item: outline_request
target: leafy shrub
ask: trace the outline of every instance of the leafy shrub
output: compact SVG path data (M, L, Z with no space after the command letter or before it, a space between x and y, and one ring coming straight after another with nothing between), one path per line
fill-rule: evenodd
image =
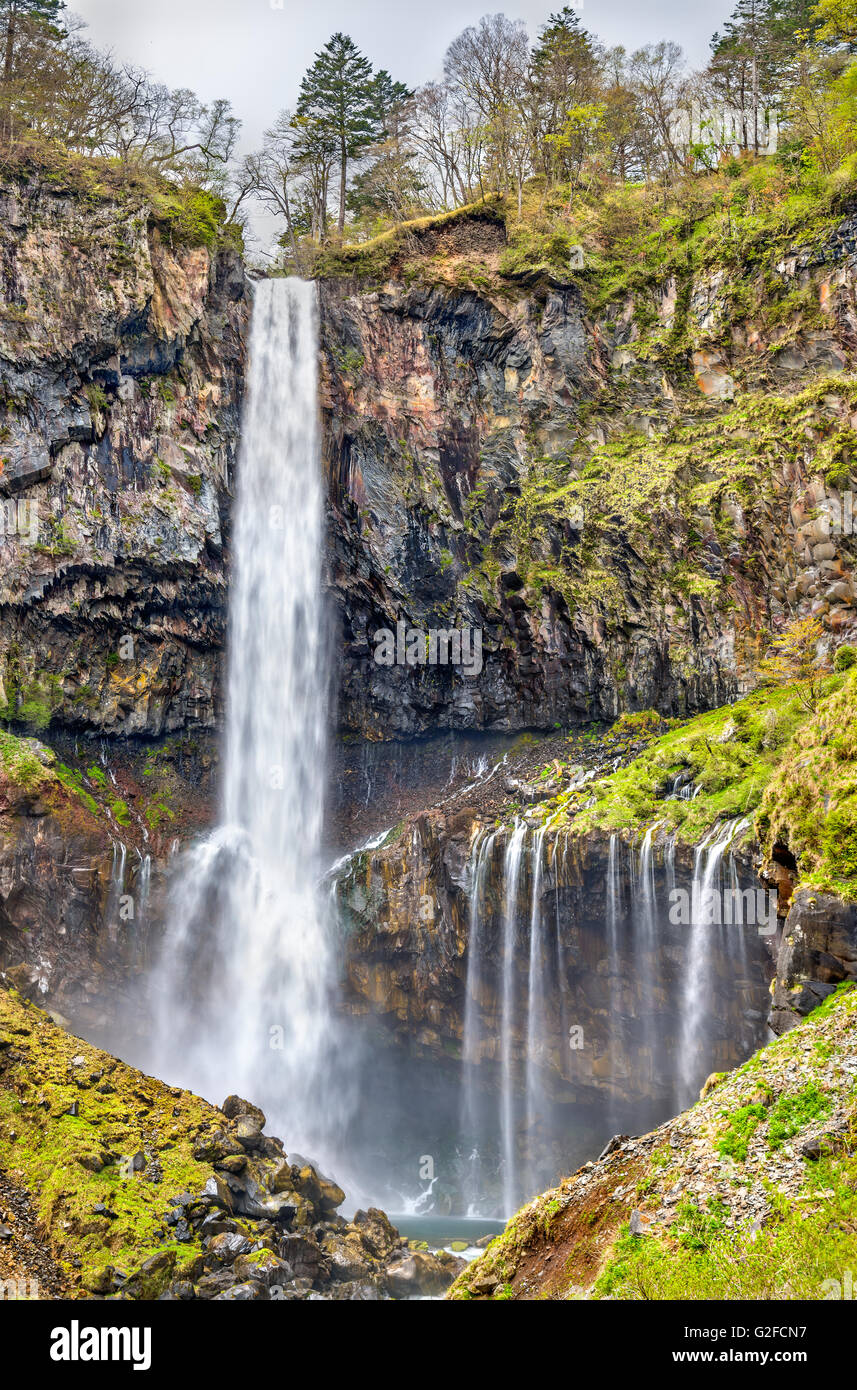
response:
M834 671L839 672L851 669L857 662L857 648L849 644L842 644L836 651L834 659Z

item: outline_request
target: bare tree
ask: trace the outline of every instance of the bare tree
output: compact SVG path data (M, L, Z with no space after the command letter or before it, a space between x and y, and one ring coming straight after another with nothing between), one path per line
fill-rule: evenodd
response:
M295 267L302 274L303 267L294 216L295 184L305 176L306 172L297 149L296 133L291 112L284 110L274 125L265 135L265 142L262 150L247 157L242 166L243 173L239 180L240 185L253 193L265 207L284 218Z
M636 50L630 59L630 79L638 104L638 150L647 178L657 177L662 172L679 168L682 162L675 140L675 114L684 68L684 55L679 45L670 41L661 41Z
M529 43L523 21L511 21L501 14L485 15L478 24L463 31L450 45L444 58L444 70L448 84L458 96L461 110L469 109L468 128L481 125L484 143L488 146L492 169L500 185L511 187L515 182L514 165L520 162L520 141L531 133L526 111L529 65Z

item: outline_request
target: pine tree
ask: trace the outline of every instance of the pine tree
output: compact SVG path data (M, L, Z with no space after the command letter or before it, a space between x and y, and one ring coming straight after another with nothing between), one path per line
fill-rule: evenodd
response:
M8 84L14 76L14 60L15 46L18 35L20 22L24 20L31 20L53 29L61 11L66 8L65 0L0 0L0 16L5 29L3 73L3 81Z
M389 138L395 134L396 117L404 103L413 97L414 92L401 82L394 82L386 69L380 69L372 80L372 90L376 116L381 128L379 138Z
M741 144L746 149L759 150L759 111L775 94L780 65L775 29L777 10L776 0L739 0L722 34L716 32L711 41L712 57L711 72L720 91L740 110L742 123Z
M542 28L532 53L530 73L536 124L545 163L552 168L556 167L558 152L557 138L564 129L571 109L589 104L597 99L602 58L601 52L592 37L581 25L576 12L568 5L560 11L550 15L547 23ZM560 172L570 176L565 162L560 160Z
M384 126L379 113L379 93L370 63L347 35L336 33L318 54L302 81L296 112L297 121L315 146L323 145L336 153L339 165L339 194L338 229L341 237L344 228L348 166L379 139Z

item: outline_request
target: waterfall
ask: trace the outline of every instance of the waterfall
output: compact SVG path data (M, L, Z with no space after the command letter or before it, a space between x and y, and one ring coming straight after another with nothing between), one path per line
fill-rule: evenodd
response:
M483 1140L477 1070L482 1054L483 1043L480 1004L482 995L484 962L484 902L486 882L492 860L496 834L480 831L474 843L469 869L469 910L465 1006L462 1041L463 1077L461 1127L469 1148L465 1186L465 1198L469 1215L477 1213L482 1193L481 1173Z
M336 1050L330 1000L330 947L318 893L325 768L326 647L321 582L323 506L317 408L317 319L315 286L298 280L274 279L261 282L256 291L249 351L248 392L239 459L233 547L234 575L230 611L226 738L219 823L213 833L183 856L175 871L168 928L154 982L160 1045L154 1069L219 1101L230 1090L262 1103L289 1141L324 1150L334 1116L322 1102L333 1093L328 1071Z
M527 1021L525 1075L525 1095L527 1144L526 1191L535 1185L533 1150L535 1146L535 1127L544 1111L546 1099L542 1082L542 1071L548 1059L547 992L541 899L543 850L547 827L543 826L534 834L532 852L531 907L529 926L529 955L527 981Z
M728 1035L718 1001L725 979L745 986L761 961L761 948L740 924L725 928L718 913L709 921L704 906L708 890L728 885L738 899L738 870L731 847L750 822L735 820L715 826L696 848L692 876L677 869L678 832L655 821L634 846L617 833L610 835L600 919L568 858L569 833L519 820L507 835L502 858L494 854L502 832L480 830L473 840L467 875L469 899L459 1154L464 1158L462 1191L470 1214L487 1211L497 1201L506 1217L558 1175L551 1170L565 1150L576 1159L582 1139L563 1128L568 1089L582 1073L576 1061L568 1066L565 1050L592 967L587 937L600 941L598 968L607 970L602 1004L608 1021L604 1050L597 1058L613 1083L599 1115L605 1138L631 1125L650 1125L691 1102L723 1036L743 1051L759 1041L743 1021L740 993L728 1008ZM496 1045L483 1020L491 998L497 1000L498 1036ZM498 1151L503 1194L494 1193L488 1156ZM694 904L690 919L672 915L677 898ZM571 899L559 891L577 882L579 890ZM495 1093L493 1060L499 1060L499 1085Z
M738 818L715 826L696 848L691 893L691 924L685 969L682 1003L678 1076L681 1086L680 1105L692 1104L706 1065L700 1056L704 1022L708 1018L711 1006L714 952L723 948L724 942L721 889L723 859L735 839L747 825L748 821ZM738 941L740 959L746 960L745 930L740 923L734 930L729 942ZM730 857L730 868L737 881L737 871Z
M503 1192L504 1212L508 1217L516 1210L518 1202L513 1059L513 1042L515 1022L515 950L517 930L517 903L521 863L527 828L522 821L516 824L507 844L504 865L505 892L502 943L501 1024L501 1143L503 1170Z
M479 832L474 842L467 876L470 896L463 1043L461 1131L467 1158L464 1188L469 1213L475 1214L484 1201L485 1158L493 1133L499 1136L503 1213L510 1216L536 1181L536 1133L548 1101L542 1078L553 1044L549 1019L550 988L562 978L562 951L558 930L556 948L546 934L541 902L545 868L546 826L536 829L528 846L528 825L517 822L506 843L503 859L502 913L498 946L499 1048L486 1048L480 1008L489 986L489 907L486 890L494 858L496 833ZM479 1063L488 1053L499 1054L500 1069L498 1105L493 1128L481 1084ZM518 1157L519 1091L522 1087L526 1126L526 1165L522 1173ZM522 867L529 848L529 910L523 918L518 906ZM522 1035L526 1047L523 1073L515 1062L516 1039ZM527 927L526 952L519 950L519 924ZM552 978L552 962L558 981Z
M127 854L127 848L123 840L112 840L112 856L111 875L105 910L105 918L110 936L115 939L120 929L120 919L119 914L122 896L125 890L125 881Z
M634 943L635 965L644 1010L643 1025L643 1057L640 1062L653 1079L657 1073L656 1055L659 1041L655 1003L656 984L654 968L655 957L660 935L660 924L655 889L653 843L658 826L658 821L646 830L641 845L637 878L638 891L634 896Z
M135 885L136 889L135 919L139 929L146 924L151 886L151 855L137 850L138 865Z
M610 837L608 859L606 902L607 924L607 963L608 977L607 986L608 1008L608 1060L611 1077L616 1075L616 1034L621 1014L620 1006L621 1002L619 985L621 976L620 937L620 922L622 913L621 872L618 865L620 838L614 831ZM615 1128L614 1109L611 1104L611 1128Z

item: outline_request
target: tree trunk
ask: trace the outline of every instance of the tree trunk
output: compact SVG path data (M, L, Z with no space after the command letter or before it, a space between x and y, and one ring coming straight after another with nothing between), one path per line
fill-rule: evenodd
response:
M17 6L13 3L9 6L4 59L3 78L4 83L8 84L12 80L16 21Z
M341 147L340 172L340 187L339 202L338 229L340 240L344 232L346 183L347 173L347 156L344 141Z
M283 183L283 204L285 212L288 232L295 264L298 275L303 275L303 268L291 213L290 201L287 184L284 178Z

